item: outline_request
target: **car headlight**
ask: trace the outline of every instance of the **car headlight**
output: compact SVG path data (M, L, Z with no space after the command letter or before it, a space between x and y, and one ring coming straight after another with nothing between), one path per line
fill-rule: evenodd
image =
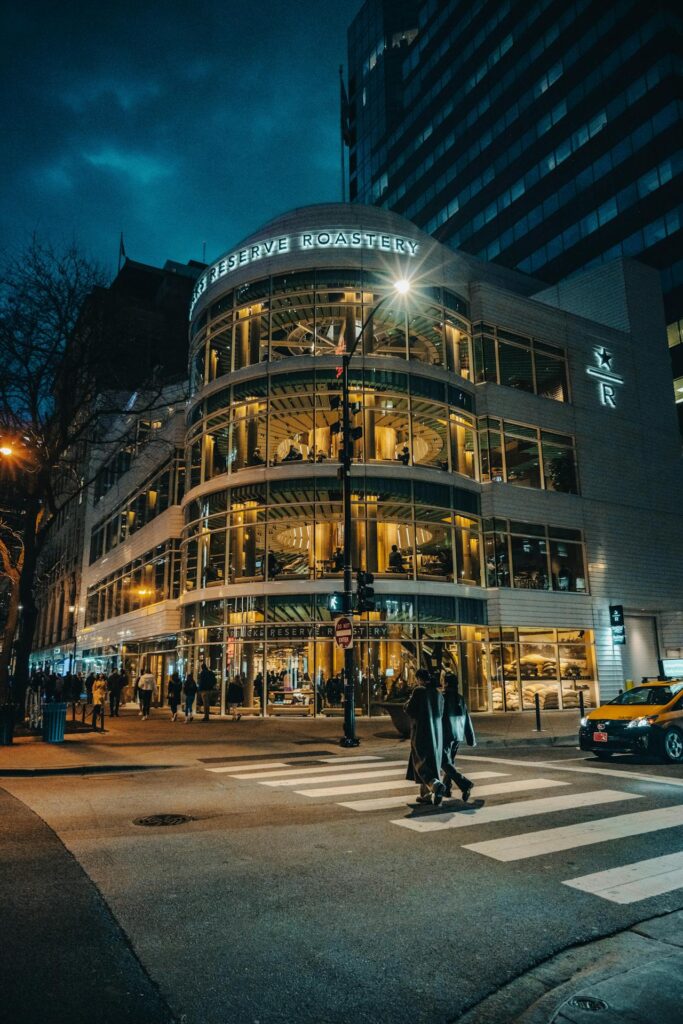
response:
M580 720L580 726L585 728L588 724L588 718L583 716Z
M648 716L640 717L631 721L626 728L641 728L648 727L658 720L656 714L654 716Z

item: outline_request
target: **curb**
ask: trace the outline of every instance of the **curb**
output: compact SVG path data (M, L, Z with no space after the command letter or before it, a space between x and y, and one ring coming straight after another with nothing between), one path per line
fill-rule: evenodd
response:
M561 736L537 736L513 738L486 738L482 739L477 736L477 747L486 747L499 746L506 747L529 746L565 746L578 747L578 740L576 734L572 734Z
M577 1024L594 1019L595 1009L580 1005L587 1000L604 1003L599 1009L607 1012L600 1018L608 1024L628 1020L633 1024L652 1024L652 1020L676 1021L683 997L683 910L675 910L641 921L600 938L577 943L549 957L510 981L453 1019L450 1024L564 1024ZM627 984L626 977L631 974L639 974L635 988L639 998L631 1003L627 1002L635 986ZM667 1005L654 1006L660 997ZM663 968L665 972L664 980L660 976Z
M56 767L0 769L0 779L5 778L40 777L77 775L166 770L178 767L178 765L154 764L150 765L144 764L122 765L83 765Z

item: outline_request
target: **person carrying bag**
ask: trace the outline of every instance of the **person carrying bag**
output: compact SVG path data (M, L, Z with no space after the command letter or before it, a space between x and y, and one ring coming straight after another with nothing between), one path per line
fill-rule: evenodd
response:
M444 681L443 746L442 770L444 774L446 790L445 797L451 797L453 782L461 792L463 802L468 802L474 784L456 769L455 760L459 746L463 741L472 748L477 744L472 723L464 698L459 690L458 679L456 673L446 673Z

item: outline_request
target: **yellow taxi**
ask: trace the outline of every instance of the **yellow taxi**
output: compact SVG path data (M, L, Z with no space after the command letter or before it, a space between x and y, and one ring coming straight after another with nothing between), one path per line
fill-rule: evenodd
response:
M658 755L673 763L683 763L683 680L649 681L625 691L609 703L601 706L580 720L579 745L582 750L591 751L600 759L607 759L615 753L646 753Z

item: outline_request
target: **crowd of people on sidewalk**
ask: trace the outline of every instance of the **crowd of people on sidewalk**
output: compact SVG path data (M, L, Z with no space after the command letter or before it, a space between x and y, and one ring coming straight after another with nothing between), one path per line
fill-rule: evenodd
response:
M103 718L108 703L110 718L120 717L121 706L132 700L139 705L139 718L149 720L157 683L156 677L144 664L137 678L131 680L124 668L115 668L107 675L103 672L57 674L36 670L32 673L27 693L27 707L35 705L39 709L43 704L52 702L81 703L92 707L93 727ZM217 686L216 675L204 664L196 681L190 671L183 680L176 671L169 678L166 685L166 698L171 711L171 721L176 721L181 703L186 723L195 720L194 706L198 698L202 711L201 721L208 721Z
M416 673L417 683L405 705L405 710L411 721L411 749L406 778L420 784L420 794L417 798L417 803L439 805L445 797L451 797L453 784L460 790L463 802L468 802L474 784L456 768L455 760L459 746L464 741L471 747L476 744L472 722L463 696L460 692L457 675L451 672L444 675L442 690L440 677L421 668Z

